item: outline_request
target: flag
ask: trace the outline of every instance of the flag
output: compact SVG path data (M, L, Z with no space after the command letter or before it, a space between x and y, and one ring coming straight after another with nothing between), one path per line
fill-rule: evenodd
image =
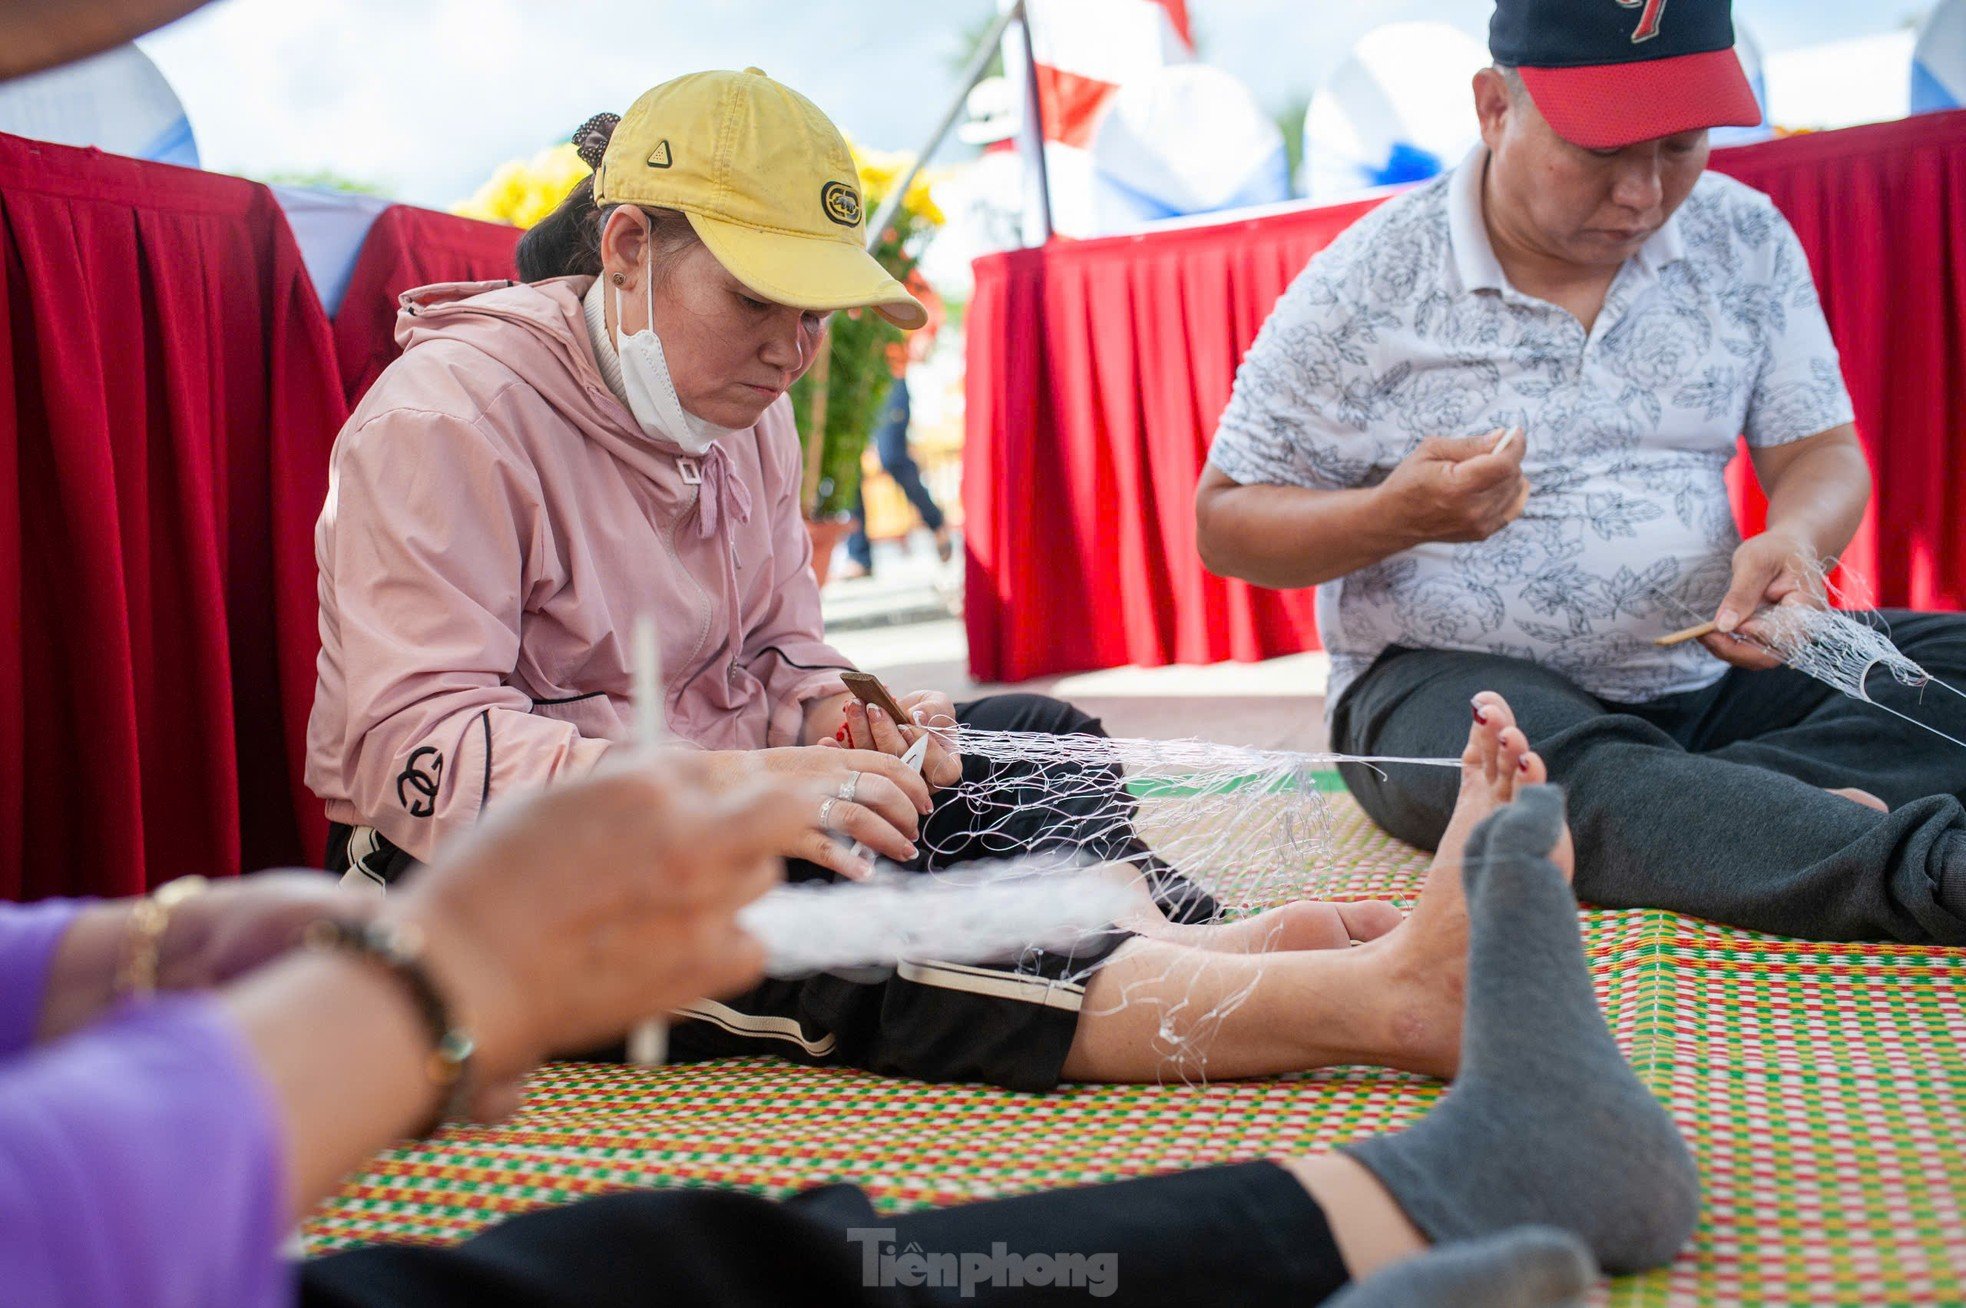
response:
M1192 60L1194 52L1186 0L1025 0L1038 121L1041 127L1054 228L1065 235L1090 235L1096 228L1092 165L1088 150L1103 112L1114 95L1130 81L1174 63ZM1007 40L1006 65L1014 69L1023 56L1020 43Z

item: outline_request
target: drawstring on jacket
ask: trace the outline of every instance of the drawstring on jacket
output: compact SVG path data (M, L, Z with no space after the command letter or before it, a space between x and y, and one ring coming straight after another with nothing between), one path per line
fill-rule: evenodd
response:
M729 522L749 523L752 510L751 496L743 481L731 467L729 456L720 443L712 442L701 461L702 482L698 502L698 532L701 539L715 539ZM728 619L727 636L729 666L734 672L742 656L744 629L741 586L736 571L736 555L734 544L720 550Z

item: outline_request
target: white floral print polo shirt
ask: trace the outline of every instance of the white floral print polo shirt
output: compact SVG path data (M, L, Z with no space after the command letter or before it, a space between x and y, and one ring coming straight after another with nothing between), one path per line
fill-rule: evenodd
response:
M1334 660L1328 705L1389 645L1491 652L1548 665L1604 700L1635 703L1712 684L1726 667L1696 643L1659 650L1653 638L1687 624L1684 607L1709 615L1725 591L1739 536L1722 476L1742 433L1753 447L1791 443L1852 421L1852 411L1806 259L1790 227L1766 196L1719 174L1705 173L1679 211L1618 273L1590 333L1569 312L1511 288L1487 238L1480 199L1486 154L1480 148L1454 172L1376 208L1315 257L1285 293L1243 361L1209 459L1235 482L1343 489L1377 484L1427 436L1465 437L1521 426L1531 492L1523 517L1482 543L1426 543L1318 588L1320 638Z

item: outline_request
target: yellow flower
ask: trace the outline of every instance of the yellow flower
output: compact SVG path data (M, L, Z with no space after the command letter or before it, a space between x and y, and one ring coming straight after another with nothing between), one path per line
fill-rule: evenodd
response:
M903 199L903 210L932 227L938 227L946 223L946 216L934 199L931 178L926 170L912 181Z
M513 160L501 165L473 196L453 207L453 212L465 216L530 228L554 210L577 182L590 172L571 143L541 151L527 160Z

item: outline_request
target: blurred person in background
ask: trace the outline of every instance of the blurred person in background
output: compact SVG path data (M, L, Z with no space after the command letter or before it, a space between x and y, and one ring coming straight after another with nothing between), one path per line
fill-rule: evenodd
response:
M945 318L943 302L918 271L911 270L904 283L929 314L925 327L889 348L888 360L893 376L872 440L883 471L894 480L932 535L938 560L946 565L952 557L953 544L941 509L924 483L910 448L911 405L907 374L909 367L928 358ZM868 536L864 477L857 491L852 531L844 542L850 565L835 574L842 581L871 576L873 565L872 547Z

